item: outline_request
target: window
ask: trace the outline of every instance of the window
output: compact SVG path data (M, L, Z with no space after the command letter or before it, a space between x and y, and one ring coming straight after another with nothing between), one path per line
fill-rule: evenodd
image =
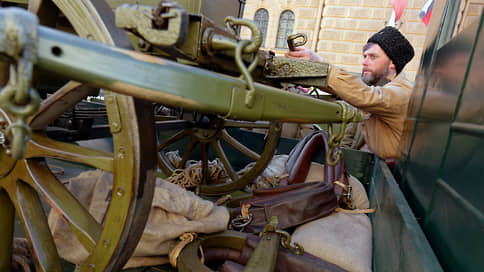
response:
M260 46L264 47L265 43L266 36L268 24L269 15L267 10L263 8L256 10L256 12L254 18L254 22L261 32L262 36L262 45Z
M293 30L295 18L293 11L287 10L283 12L282 12L279 20L278 33L277 32L276 48L288 48L287 41L287 36L291 35Z

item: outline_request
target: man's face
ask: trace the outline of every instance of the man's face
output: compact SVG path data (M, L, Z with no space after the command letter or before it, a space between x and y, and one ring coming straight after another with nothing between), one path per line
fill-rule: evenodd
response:
M389 76L393 73L395 73L395 69L393 63L378 44L371 44L363 53L364 59L362 63L363 66L361 78L366 84L371 85L376 85L382 78L384 79Z

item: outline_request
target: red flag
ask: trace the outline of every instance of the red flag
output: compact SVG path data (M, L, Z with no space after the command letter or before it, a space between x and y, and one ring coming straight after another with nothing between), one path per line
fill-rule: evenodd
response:
M425 25L428 26L432 12L432 9L434 4L434 0L428 0L422 9L419 15L419 16Z
M391 0L391 3L393 7L395 14L395 22L398 21L403 13L404 10L407 2L407 0Z

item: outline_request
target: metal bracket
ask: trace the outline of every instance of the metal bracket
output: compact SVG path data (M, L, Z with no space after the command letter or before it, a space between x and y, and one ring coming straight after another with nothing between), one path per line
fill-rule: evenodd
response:
M308 60L297 59L280 56L273 56L267 59L264 68L263 74L266 79L278 80L290 83L306 86L313 86L322 89L327 87L327 77L328 77L330 68L328 63L319 62Z
M139 36L151 44L163 47L177 46L182 44L186 40L188 31L188 15L184 9L174 2L168 1L162 1L156 9L152 6L134 5L124 4L115 9L115 18L116 26L127 30Z

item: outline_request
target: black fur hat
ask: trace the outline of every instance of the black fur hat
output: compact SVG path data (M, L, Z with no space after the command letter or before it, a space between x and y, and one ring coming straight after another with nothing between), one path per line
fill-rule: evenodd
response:
M408 40L400 33L400 31L393 27L387 26L369 38L367 42L370 43L375 43L379 45L390 59L392 60L397 70L397 74L401 72L404 67L414 56L414 50L412 46Z

